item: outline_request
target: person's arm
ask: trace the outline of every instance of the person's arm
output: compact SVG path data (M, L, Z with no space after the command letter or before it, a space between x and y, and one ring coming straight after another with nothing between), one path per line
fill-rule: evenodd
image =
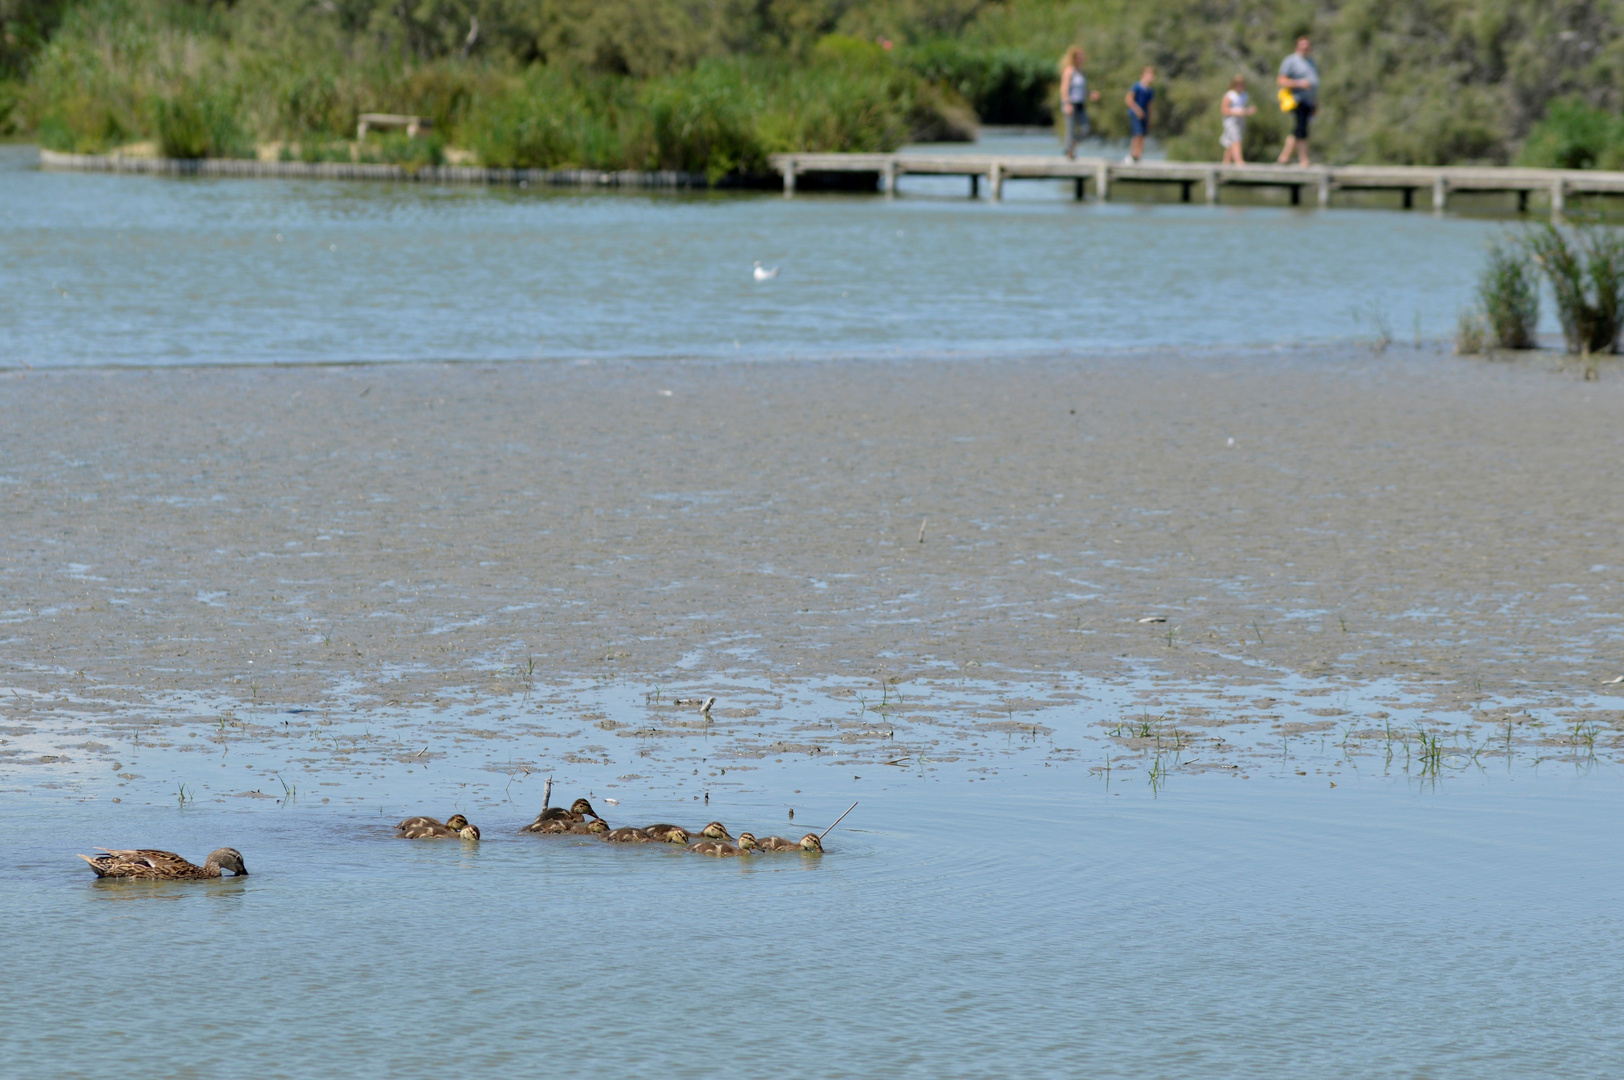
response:
M1126 95L1124 101L1131 113L1141 120L1145 119L1146 113L1139 105L1135 99L1134 93L1131 88Z
M1063 113L1068 115L1073 112L1073 104L1069 97L1071 80L1075 70L1069 62L1062 70L1060 84L1063 99L1062 106Z

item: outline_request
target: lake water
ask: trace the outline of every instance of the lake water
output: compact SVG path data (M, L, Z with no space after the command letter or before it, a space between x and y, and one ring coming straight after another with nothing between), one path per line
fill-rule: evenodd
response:
M847 196L651 195L41 173L27 148L0 147L0 288L12 300L0 325L0 356L5 364L170 364L706 357L789 358L1043 355L1177 345L1263 346L1374 338L1383 324L1397 340L1449 338L1489 244L1505 227L1492 220L1411 212L1074 203L1054 184L1013 185L1004 205L963 198L959 181L910 180L912 194L893 200ZM781 270L774 282L752 281L755 260Z
M1607 487L1565 489L1547 534L1493 490L1558 491L1569 463L1613 446L1594 430L1614 381L1456 363L1440 355L1487 246L1505 226L1480 218L1356 210L1073 204L1058 185L1017 185L1001 206L921 182L899 197L583 193L41 174L31 149L0 147L0 897L7 1002L0 1043L19 1076L402 1077L606 1074L617 1077L1612 1076L1624 1052L1616 563L1572 538L1611 532ZM703 823L799 838L857 803L820 856L712 860L665 848L519 835L555 776L552 802L587 794L614 824ZM873 420L792 381L756 385L737 361L881 360L899 404ZM156 845L197 859L223 844L243 852L246 878L179 884L96 882L74 853ZM1252 387L1263 420L1229 398L1209 433L1182 401L1178 431L1116 380L1148 350L1156 386ZM502 377L487 362L635 361L672 371L636 391L605 362L590 383ZM395 839L391 823L412 812L474 819L482 843ZM1031 391L1066 378L1070 356L1096 392L1038 423ZM155 370L196 365L407 364L349 373ZM1458 384L1461 399L1516 410L1440 420L1426 404ZM661 670L622 670L708 622L698 645ZM1274 604L1275 622L1211 612L1228 590ZM856 520L851 507L895 484L897 522ZM792 667L760 627L813 625ZM1409 678L1337 676L1337 648ZM1450 566L1452 591L1417 601L1427 559ZM973 409L1009 435L948 433L952 417ZM866 363L811 369L863 396ZM1021 372L1010 402L966 372ZM1402 363L1363 344L1385 326L1407 346ZM1053 574L1064 609L1017 586ZM1485 425L1508 435L1494 455L1471 442ZM1001 667L959 643L998 638ZM676 696L717 693L709 721ZM1320 379L1331 365L1363 366L1356 380ZM1006 659L1075 656L1075 669Z

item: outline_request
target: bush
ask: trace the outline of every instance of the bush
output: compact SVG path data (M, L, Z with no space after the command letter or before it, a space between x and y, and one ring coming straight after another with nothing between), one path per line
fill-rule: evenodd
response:
M1526 248L1553 288L1568 352L1573 353L1599 353L1616 351L1624 308L1624 234L1601 226L1560 226L1549 223L1532 228L1523 240Z
M1481 312L1486 322L1489 338L1497 347L1505 349L1527 349L1535 347L1539 310L1539 283L1537 270L1525 247L1497 243L1490 249L1488 262L1479 280L1477 293Z
M237 120L236 103L228 97L212 93L195 86L183 84L152 103L153 123L161 156L193 159L209 157L254 157L254 147Z
M1551 102L1543 119L1532 128L1517 158L1518 164L1567 169L1617 169L1624 166L1624 119L1610 112L1594 108L1577 98L1569 97Z

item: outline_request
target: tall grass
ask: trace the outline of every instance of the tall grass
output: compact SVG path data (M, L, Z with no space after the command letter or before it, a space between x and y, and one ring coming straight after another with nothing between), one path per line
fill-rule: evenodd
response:
M1529 349L1535 347L1540 301L1538 272L1526 246L1513 243L1496 243L1490 249L1488 261L1479 279L1477 295L1491 342L1501 349Z
M1527 250L1552 287L1569 353L1610 353L1616 351L1624 312L1624 233L1598 225L1562 226L1550 222L1530 229L1524 240Z

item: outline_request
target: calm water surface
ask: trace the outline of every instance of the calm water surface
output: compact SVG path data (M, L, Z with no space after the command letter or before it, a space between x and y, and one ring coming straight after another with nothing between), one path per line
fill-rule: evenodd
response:
M0 323L0 364L57 365L688 357L975 356L1214 344L1260 346L1373 337L1382 322L1399 341L1449 336L1487 247L1504 226L1481 219L1379 211L1072 203L1054 183L1014 184L1003 206L962 198L960 181L910 180L906 197L622 194L277 181L193 180L39 172L31 148L0 147L0 287L11 301ZM782 270L778 280L756 284L749 273L755 259Z

